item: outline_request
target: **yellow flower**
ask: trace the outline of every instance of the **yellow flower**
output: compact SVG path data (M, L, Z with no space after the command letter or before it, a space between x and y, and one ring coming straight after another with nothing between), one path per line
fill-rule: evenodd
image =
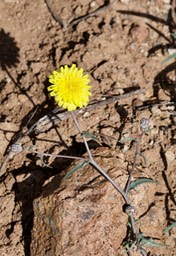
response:
M70 68L66 65L63 67L61 67L59 71L53 71L52 75L47 76L49 77L49 81L52 85L48 87L48 91L50 91L50 95L55 97L55 99L59 106L70 111L74 110L78 107L82 108L83 106L87 106L87 105L89 101L89 96L91 95L90 91L89 91L91 87L89 84L90 80L89 81L88 75L84 75L83 73L83 69L78 69L74 63Z

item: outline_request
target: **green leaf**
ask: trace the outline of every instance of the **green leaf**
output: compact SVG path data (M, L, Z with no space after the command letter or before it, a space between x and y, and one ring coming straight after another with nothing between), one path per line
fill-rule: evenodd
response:
M173 223L165 229L164 230L163 232L164 234L169 231L173 228L176 227L176 222Z
M172 36L175 40L176 38L176 33L171 33Z
M150 237L145 237L143 233L140 231L139 232L138 237L138 241L141 246L147 245L155 247L167 247L168 245L157 243L156 243L154 239Z
M143 158L145 165L147 164L146 157L142 154L140 152L139 156L141 156Z
M164 59L161 63L161 64L165 64L164 63L169 61L170 60L174 58L176 58L176 53L174 53L170 55Z
M63 180L67 179L69 177L75 172L81 168L85 165L89 163L87 161L83 161L83 162L78 163L75 167L64 176Z
M144 178L140 178L130 183L129 190L134 189L139 185L145 183L157 183L157 181L152 180L154 179Z
M96 136L86 131L87 132L83 132L83 135L89 138L90 138L95 141L98 142L98 140Z
M141 244L143 241L144 245L147 245L155 247L167 247L168 245L158 243L157 244L153 238L147 238L143 237L141 240Z
M138 139L134 138L127 137L125 138L126 137L122 138L118 141L121 143L123 143L129 141L138 141L136 140Z

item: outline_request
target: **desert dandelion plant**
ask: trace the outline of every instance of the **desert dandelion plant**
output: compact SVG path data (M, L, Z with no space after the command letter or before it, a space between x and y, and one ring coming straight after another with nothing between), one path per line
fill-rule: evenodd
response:
M49 77L49 81L52 85L48 86L48 91L50 91L50 95L55 97L55 99L59 106L70 111L74 110L78 107L81 108L87 105L89 101L89 97L91 94L90 90L91 86L89 85L90 81L88 77L88 75L84 75L84 71L82 68L78 69L75 64L72 64L70 68L66 65L62 67L57 71L53 71L52 75L47 76Z

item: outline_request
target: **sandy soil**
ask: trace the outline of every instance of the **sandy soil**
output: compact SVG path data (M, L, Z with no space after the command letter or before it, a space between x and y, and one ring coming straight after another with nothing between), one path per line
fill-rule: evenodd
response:
M162 64L163 60L175 49L175 43L170 34L176 31L174 1L158 0L118 0L114 1L70 0L65 1L47 0L2 0L0 4L0 93L1 106L0 121L0 133L1 185L0 223L1 229L0 255L10 256L83 255L114 256L126 255L122 244L127 233L127 218L122 209L124 203L122 197L92 168L86 166L67 180L62 181L63 176L77 164L77 162L49 157L42 158L31 152L35 150L46 153L85 156L85 148L71 118L60 121L56 118L40 119L45 116L49 117L56 106L53 99L49 97L47 90L49 84L47 76L54 70L65 64L70 65L74 62L88 74L91 80L92 90L91 102L99 102L118 95L116 99L103 105L99 104L86 111L76 113L82 129L96 135L101 143L93 143L89 138L89 143L92 153L99 164L116 182L123 189L133 162L136 144L129 141L125 143L119 142L122 138L135 138L139 133L139 123L142 118L149 118L151 129L143 138L141 148L142 157L138 158L134 179L144 177L154 179L157 183L141 185L130 193L130 197L135 210L137 226L145 236L154 238L157 243L168 245L164 247L143 246L148 255L176 256L176 228L164 234L163 230L176 220L176 158L175 107L176 89L175 64L174 60ZM9 147L17 141L20 142L23 150L16 148L17 152L9 153ZM134 249L133 255L143 255Z

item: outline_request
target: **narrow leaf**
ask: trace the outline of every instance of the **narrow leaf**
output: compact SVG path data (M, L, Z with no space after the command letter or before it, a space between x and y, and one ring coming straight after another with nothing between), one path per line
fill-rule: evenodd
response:
M90 138L95 141L98 142L98 140L96 136L86 131L87 132L83 132L83 135L89 138Z
M171 33L172 36L175 40L176 38L176 33Z
M163 64L174 58L176 58L176 53L174 53L170 55L164 59L161 63Z
M142 242L146 245L152 246L155 247L167 247L168 245L157 243L156 243L154 239L151 238L147 239L149 238L144 238L144 236L141 240L141 242Z
M128 138L123 137L125 138L120 139L119 142L123 143L129 141L137 141L137 139L135 138L126 137Z
M69 177L75 172L80 169L85 165L89 163L86 161L84 161L77 164L77 165L64 176L63 180L68 178Z
M147 245L157 247L167 247L168 245L157 243L156 243L154 239L150 237L145 237L143 233L140 231L139 230L138 239L139 244L143 246L143 245Z
M169 231L173 228L176 227L176 222L173 223L165 229L164 230L163 232L164 234Z
M147 164L146 157L142 154L140 152L139 156L141 156L143 158L145 165Z
M139 185L145 183L158 183L152 179L146 178L140 178L130 183L129 190L134 189Z

